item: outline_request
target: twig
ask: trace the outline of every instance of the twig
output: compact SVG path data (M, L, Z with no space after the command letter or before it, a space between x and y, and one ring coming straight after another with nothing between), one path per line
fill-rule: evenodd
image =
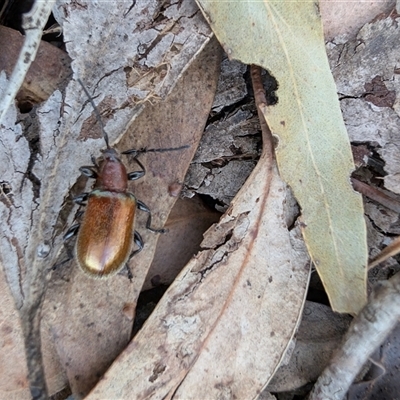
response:
M377 285L370 298L367 304L360 313L352 322L341 346L328 365L318 379L310 395L308 400L338 400L343 399L356 376L375 349L382 343L396 325L400 317L400 273L398 273L389 280Z
M351 178L354 189L360 193L381 204L387 208L400 214L400 202L394 199L382 191L369 185L354 178ZM380 263L393 256L400 252L400 237L397 238L378 254L375 258L370 261L368 268L371 269Z
M27 72L35 57L41 40L43 29L47 21L55 2L54 0L41 1L37 0L34 4L30 12L23 15L23 22L22 26L26 34L25 39L16 64L9 80L8 86L4 93L0 96L0 124L5 116L10 105L13 101L22 84ZM40 332L40 311L44 295L44 290L33 304L27 298L20 311L21 324L23 330L28 371L28 376L32 398L36 400L48 399L41 349Z
M26 34L24 42L20 52L19 57L10 78L8 86L6 90L2 95L0 101L0 125L10 105L14 99L23 82L29 68L35 58L41 40L43 29L47 21L56 0L48 0L46 1L36 1L33 6L30 12L23 15L23 24L22 26Z
M400 252L400 237L397 237L397 238L379 253L376 257L371 260L368 266L369 270L373 268L390 257L394 256Z
M387 208L396 212L400 214L400 202L394 199L382 191L369 185L354 178L351 178L352 183L355 190L369 198L381 204Z

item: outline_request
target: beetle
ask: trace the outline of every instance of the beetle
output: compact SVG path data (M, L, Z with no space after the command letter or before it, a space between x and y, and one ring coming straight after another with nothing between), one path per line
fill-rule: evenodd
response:
M75 256L80 269L89 276L96 278L105 278L118 274L131 258L142 250L144 245L142 237L135 229L135 217L137 209L148 213L146 228L155 233L164 233L165 229L155 229L151 227L151 213L148 207L128 190L128 181L133 181L141 178L145 175L146 171L143 165L137 158L139 154L147 152L160 152L181 150L190 146L182 146L177 148L128 150L120 154L133 155L133 159L141 169L136 171L128 173L117 151L110 147L108 137L95 104L83 83L78 79L94 110L100 124L106 147L98 163L92 155L93 166L84 166L79 169L85 176L95 179L95 183L91 192L82 194L74 198L75 203L87 206L80 223L71 227L64 236L65 240L78 233L75 245ZM128 277L132 278L131 272L128 267ZM133 249L135 243L137 248Z

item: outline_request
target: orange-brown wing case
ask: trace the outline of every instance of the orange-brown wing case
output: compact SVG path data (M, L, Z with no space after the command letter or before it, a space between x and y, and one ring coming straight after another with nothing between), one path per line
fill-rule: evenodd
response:
M132 249L133 243L134 223L136 207L136 198L130 193L121 193L98 190L94 190L89 197L87 207L79 231L75 248L78 264L83 271L93 277L102 278L115 274L121 270L127 262Z

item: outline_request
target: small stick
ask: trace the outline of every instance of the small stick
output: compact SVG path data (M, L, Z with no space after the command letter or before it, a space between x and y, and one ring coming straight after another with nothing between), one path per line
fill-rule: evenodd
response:
M22 84L30 66L34 60L40 44L44 27L55 3L55 0L41 1L37 0L33 5L31 11L23 15L23 22L22 26L26 34L17 62L10 77L6 91L0 95L0 123L2 122L11 104L15 98Z
M19 311L24 338L25 350L27 361L28 378L31 395L34 400L43 400L48 399L48 393L47 389L41 349L40 322L42 305L46 288L46 281L43 282L43 272L34 271L30 271L32 280L27 294L22 307ZM23 15L23 21L22 26L26 35L17 62L9 79L7 87L0 97L0 123L2 121L21 86L28 70L34 60L39 47L44 27L55 3L55 0L41 1L37 0L33 5L31 11ZM37 286L40 279L40 287Z
M398 213L400 213L400 202L394 199L382 191L367 184L358 180L355 178L351 178L352 183L355 190L369 198L379 203L389 209Z
M373 268L382 262L395 255L399 253L400 251L400 237L397 237L397 238L379 253L376 257L371 260L368 266L368 270Z
M382 343L397 324L400 317L400 273L398 273L390 279L376 285L374 290L370 297L369 301L356 318L352 322L342 344L318 379L312 391L309 396L308 400L342 400L348 391L350 386L365 363L378 346Z

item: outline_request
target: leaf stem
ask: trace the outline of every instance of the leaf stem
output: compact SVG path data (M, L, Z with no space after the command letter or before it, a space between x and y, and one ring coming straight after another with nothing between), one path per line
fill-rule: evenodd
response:
M267 145L271 146L272 155L274 154L273 147L273 140L271 132L262 112L261 113L260 107L264 107L269 105L265 94L265 90L262 82L261 73L261 67L254 65L250 65L250 72L254 93L255 102L260 123L262 134L263 139L263 143L264 149Z
M43 358L41 350L41 335L40 331L41 309L44 296L40 296L39 301L35 304L30 304L26 307L22 308L20 313L21 323L24 336L26 359L27 357L28 378L31 395L33 400L44 400L48 399L48 395L43 364Z

